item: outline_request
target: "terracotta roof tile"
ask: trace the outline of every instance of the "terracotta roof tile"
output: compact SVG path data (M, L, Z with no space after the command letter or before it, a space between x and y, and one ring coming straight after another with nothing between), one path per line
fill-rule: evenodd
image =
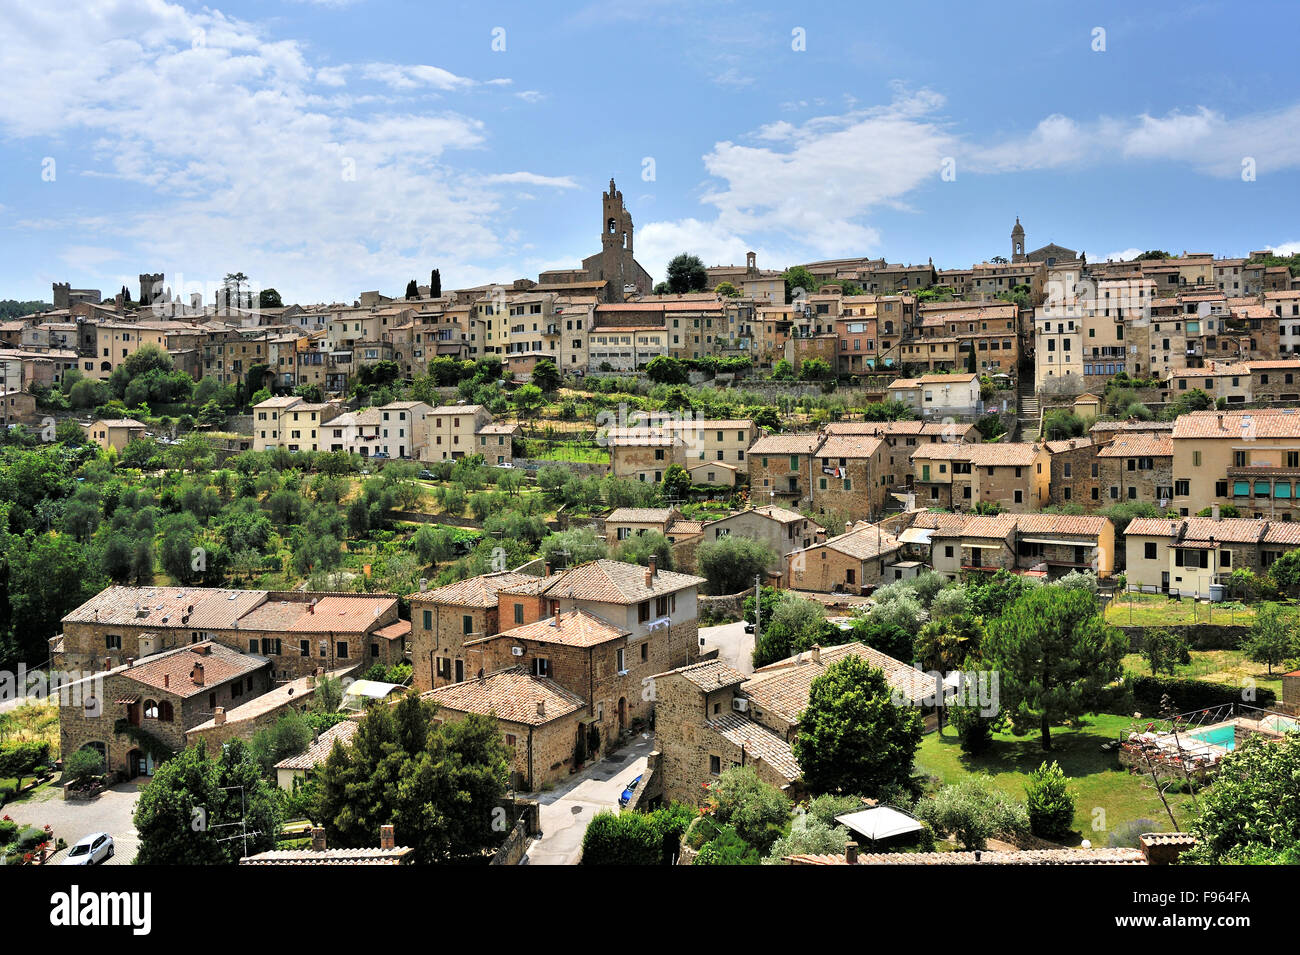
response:
M644 579L648 568L613 560L601 559L576 566L556 576L555 581L546 588L544 593L553 598L563 597L596 602L618 604L631 604L703 584L705 578L663 570L658 570L649 587Z
M219 643L205 641L189 645L178 652L160 654L146 658L121 671L121 675L131 680L177 696L186 698L210 691L215 687L258 670L267 665L269 658L253 654L245 654ZM195 683L192 677L200 663L203 670L202 683Z
M788 742L766 726L732 713L722 713L712 718L706 724L734 745L743 747L748 757L762 760L790 781L797 780L802 774Z
M1173 436L1169 434L1155 434L1133 433L1117 437L1098 451L1097 457L1173 457Z
M549 679L533 676L517 666L474 679L437 688L421 694L423 699L430 699L451 710L495 715L499 720L529 725L542 725L586 708L586 701ZM537 712L540 703L544 712Z
M592 613L580 609L562 612L558 615L506 630L488 639L507 641L513 640L528 641L575 647L590 647L626 637L631 633Z
M872 666L883 670L890 686L913 701L933 699L937 691L934 677L856 641L819 650L820 662L813 662L812 650L757 669L753 677L742 686L742 690L758 708L771 712L792 725L797 724L799 716L807 706L813 680L824 673L828 666L851 655L862 657Z

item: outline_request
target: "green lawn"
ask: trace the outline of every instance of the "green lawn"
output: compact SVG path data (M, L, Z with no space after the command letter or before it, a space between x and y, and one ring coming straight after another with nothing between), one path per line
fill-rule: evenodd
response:
M1281 676L1285 668L1276 665L1270 676L1267 666L1248 661L1241 650L1213 650L1209 651L1191 651L1191 664L1176 666L1175 677L1194 679L1240 687L1246 679L1254 680L1256 687L1270 689L1280 697L1282 690ZM1132 653L1125 656L1123 660L1126 675L1137 676L1150 676L1150 666L1140 654Z
M1195 601L1190 598L1170 599L1164 595L1131 593L1117 598L1106 607L1106 621L1114 626L1167 627L1209 623L1217 625L1250 625L1255 617L1253 608L1235 601L1227 601L1216 604Z
M990 775L995 786L1023 803L1027 776L1045 760L1056 760L1070 780L1070 790L1075 800L1075 842L1087 837L1095 845L1107 845L1111 829L1139 819L1151 820L1151 831L1172 830L1173 826L1149 778L1135 776L1119 766L1116 752L1103 752L1100 746L1128 731L1132 717L1107 714L1085 717L1085 725L1078 728L1052 727L1053 752L1044 754L1037 731L1024 737L998 732L990 750L977 758L964 754L952 729L926 735L916 757L917 770L951 784L970 772ZM1167 797L1182 828L1192 820L1191 796L1169 793ZM1103 828L1094 829L1094 817Z
M532 456L539 460L554 461L564 461L606 465L610 463L609 451L605 448L573 442L555 442L543 446L543 450Z

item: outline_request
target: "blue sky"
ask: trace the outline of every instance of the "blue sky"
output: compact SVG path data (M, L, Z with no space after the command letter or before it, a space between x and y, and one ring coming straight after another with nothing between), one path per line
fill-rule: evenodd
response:
M205 7L152 0L89 1L0 7L0 73L7 87L0 101L0 297L48 299L52 280L111 292L143 271L164 271L176 289L211 289L227 271L241 270L291 301L350 301L367 288L394 292L438 266L448 288L504 280L575 264L598 247L599 193L614 175L636 223L636 257L658 278L672 253L692 250L710 264L739 262L753 248L765 268L832 256L870 255L956 268L1008 252L1010 227L1019 214L1031 249L1052 240L1099 258L1149 247L1237 255L1266 247L1300 250L1300 96L1293 81L1295 7L1269 3L1168 5L1043 3L909 5L712 3L641 0L583 4L266 0Z

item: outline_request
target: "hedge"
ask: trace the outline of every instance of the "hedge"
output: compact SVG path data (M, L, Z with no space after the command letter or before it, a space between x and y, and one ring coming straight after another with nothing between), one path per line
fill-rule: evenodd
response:
M46 742L21 742L0 747L0 777L19 779L32 775L37 767L47 764L50 754L50 744Z
M1173 702L1175 712L1181 713L1233 703L1238 703L1265 708L1273 704L1277 695L1271 690L1260 687L1255 688L1256 699L1252 701L1243 701L1242 688L1199 680L1165 677L1141 676L1133 680L1134 701L1138 710L1145 715L1156 715L1160 712L1162 696L1167 694Z

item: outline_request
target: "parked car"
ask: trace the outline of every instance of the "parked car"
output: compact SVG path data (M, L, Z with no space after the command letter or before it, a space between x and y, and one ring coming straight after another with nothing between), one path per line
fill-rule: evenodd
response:
M514 465L509 462L505 462L494 465L496 468L503 469L513 469Z
M418 473L419 478L423 480L435 480L435 475L431 470L425 469L421 469Z
M744 623L744 632L747 634L753 634L755 630L755 622L747 620Z
M632 780L623 791L619 798L619 803L620 807L626 806L632 798L635 790L642 780L643 776L640 775Z
M114 842L110 834L99 832L87 836L80 840L71 847L61 865L93 865L101 863L114 856L115 849Z

